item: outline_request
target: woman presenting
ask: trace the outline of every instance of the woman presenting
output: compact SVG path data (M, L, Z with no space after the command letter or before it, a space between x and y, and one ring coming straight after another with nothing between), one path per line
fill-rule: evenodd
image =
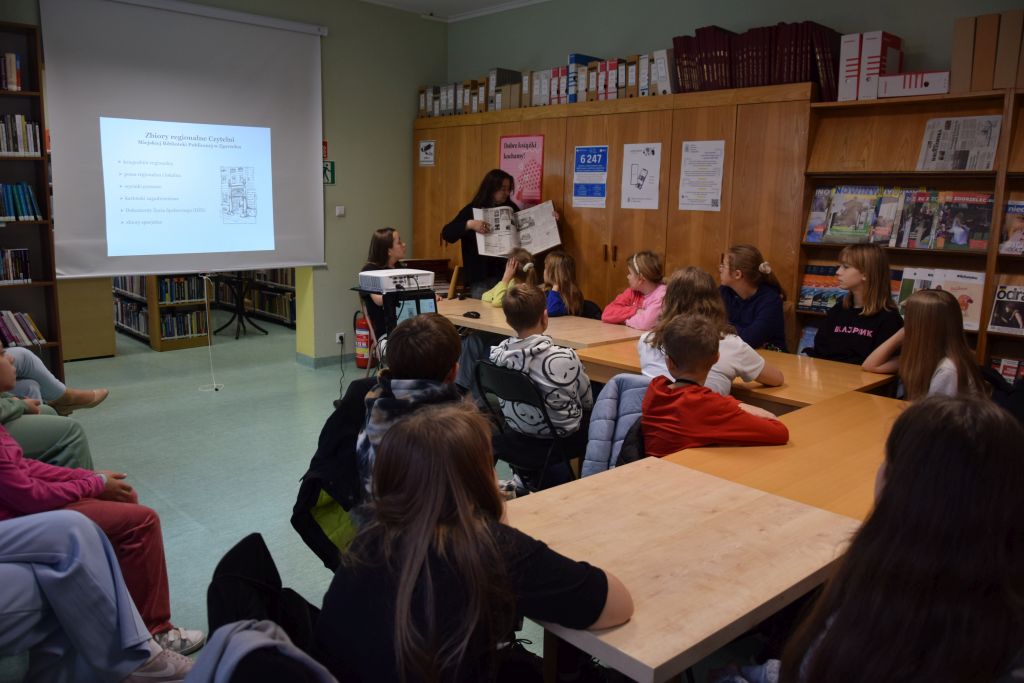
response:
M487 223L473 218L473 209L507 206L518 212L519 207L509 199L514 189L514 181L511 175L499 169L493 169L485 175L473 200L458 213L453 220L444 227L441 234L444 240L452 244L461 241L463 281L469 288L470 296L478 299L501 280L506 264L506 259L485 257L478 253L476 234L486 234L490 231Z

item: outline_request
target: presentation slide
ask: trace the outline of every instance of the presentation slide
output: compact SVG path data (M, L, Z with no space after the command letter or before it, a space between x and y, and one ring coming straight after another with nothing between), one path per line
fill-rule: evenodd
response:
M271 136L270 128L100 117L100 138L106 219L107 256L125 256L274 250Z

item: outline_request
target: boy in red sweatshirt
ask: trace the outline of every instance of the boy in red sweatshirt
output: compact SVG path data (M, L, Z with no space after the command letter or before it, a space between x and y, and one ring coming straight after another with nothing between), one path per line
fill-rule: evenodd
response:
M138 504L137 494L125 480L126 474L59 467L23 457L22 449L4 428L0 426L0 521L40 512L61 509L75 510L93 521L104 532L114 549L127 587L149 631L163 648L186 655L200 648L204 641L203 631L176 629L170 622L169 590L159 516L152 509ZM0 392L9 391L14 387L17 372L0 351Z
M642 404L641 428L646 455L660 457L689 448L711 445L780 445L788 442L788 429L770 412L738 401L730 396L723 396L703 386L709 371L718 359L720 329L716 323L704 317L692 315L680 315L671 321L664 330L663 341L667 367L675 381L671 382L663 376L652 380Z

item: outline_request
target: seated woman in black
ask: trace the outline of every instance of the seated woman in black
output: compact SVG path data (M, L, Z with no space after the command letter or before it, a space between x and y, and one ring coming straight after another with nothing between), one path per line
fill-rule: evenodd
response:
M506 264L506 259L481 256L478 251L476 233L485 234L490 230L486 222L473 218L473 209L507 206L518 212L519 208L510 198L514 188L514 178L505 171L493 169L485 175L474 198L442 229L441 237L449 243L461 242L462 264L462 283L469 288L471 297L478 299L501 280Z
M504 504L496 484L489 429L483 416L465 405L446 404L421 408L389 427L376 452L372 500L367 509L368 519L350 547L327 592L314 636L321 661L342 681L483 681L496 679L504 662L497 644L510 638L517 615L580 629L605 629L629 620L634 606L627 590L616 577L584 562L572 561L505 523Z
M801 352L819 358L860 365L881 344L903 327L903 321L891 296L890 287L890 268L885 252L876 244L855 244L845 247L839 254L838 282L840 287L847 290L846 295L828 311L815 336L813 347L803 348Z
M406 244L401 239L399 232L395 228L385 227L375 231L371 239L367 262L359 272L398 268L401 261L406 256ZM385 315L383 307L383 294L360 294L375 335L378 339L386 333Z

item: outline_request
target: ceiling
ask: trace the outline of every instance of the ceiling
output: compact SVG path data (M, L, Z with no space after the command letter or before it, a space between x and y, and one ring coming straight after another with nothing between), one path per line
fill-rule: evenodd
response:
M418 14L424 17L447 23L454 22L467 19L549 1L550 0L363 0L370 3L399 9Z

